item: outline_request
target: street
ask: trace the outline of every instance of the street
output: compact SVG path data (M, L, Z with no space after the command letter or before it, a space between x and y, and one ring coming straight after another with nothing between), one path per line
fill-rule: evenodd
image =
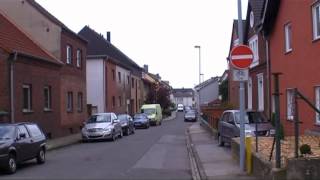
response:
M0 178L7 179L99 179L187 179L191 179L190 161L189 160L186 144L185 129L192 124L183 122L183 113L177 113L176 119L163 122L161 126L153 126L148 129L137 129L135 134L118 139L116 142L106 141L76 144L71 146L51 151L47 153L47 162L43 165L37 165L35 161L30 161L20 165L17 172L12 175L1 174Z

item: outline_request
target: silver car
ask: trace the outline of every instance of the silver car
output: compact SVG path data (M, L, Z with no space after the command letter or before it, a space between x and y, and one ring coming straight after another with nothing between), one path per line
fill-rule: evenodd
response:
M232 138L241 136L240 135L240 111L238 110L226 110L222 115L219 121L218 126L218 137L219 145L222 146L224 145L224 142L230 142ZM267 119L262 112L254 111L246 111L245 120L245 135L248 136L269 136L274 135L274 129L270 122ZM257 126L257 132L256 129L256 124Z
M110 139L114 141L119 137L121 138L123 135L122 128L120 122L117 117L114 113L98 113L100 114L95 114L90 117L85 123L83 128L82 129L82 137L83 141L95 140L104 139Z

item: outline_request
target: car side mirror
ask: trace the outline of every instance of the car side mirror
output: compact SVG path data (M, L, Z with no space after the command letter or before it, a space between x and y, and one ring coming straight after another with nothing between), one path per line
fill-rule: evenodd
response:
M19 135L19 139L21 139L26 138L26 134L24 133L20 133Z

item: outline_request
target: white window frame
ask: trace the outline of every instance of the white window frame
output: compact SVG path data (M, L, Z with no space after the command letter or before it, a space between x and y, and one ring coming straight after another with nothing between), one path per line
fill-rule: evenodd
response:
M82 51L79 49L77 49L77 62L76 60L77 64L76 62L77 67L81 67L82 59Z
M259 63L259 52L258 41L258 37L259 36L256 35L252 36L249 40L249 46L253 52L254 57L253 60L252 65L251 63L250 68L257 66Z
M317 109L320 109L320 86L316 86L318 87L315 87L315 105ZM320 115L316 112L315 111L316 117L315 115L316 119L315 120L316 124L320 124Z
M66 62L67 64L71 64L72 62L72 47L69 45L67 45L66 48Z
M320 4L319 2L317 3L314 5L313 4L312 10L313 26L313 39L315 40L320 39ZM317 20L317 10L318 12L318 23Z
M73 110L73 92L69 91L68 93L67 91L67 112L72 112Z
M52 106L51 102L52 104L51 97L51 86L45 86L44 89L44 111L50 111L52 107L50 106ZM45 93L46 89L48 93L48 94ZM46 103L46 99L48 100Z
M248 109L252 109L252 79L253 78L249 77L247 85L247 89L248 103L248 108L247 106Z
M287 119L289 120L293 120L294 118L294 109L293 111L294 105L294 89L287 89L286 91L287 107Z
M31 85L24 84L22 87L23 88L23 107L22 111L25 112L31 112L32 110L32 89ZM28 93L27 102L28 100L27 105L28 107L25 108L24 105L25 102L24 101L25 100L24 97L24 89L27 89L28 91Z
M264 84L263 73L261 73L257 75L257 79L258 95L258 110L260 111L264 111Z
M285 52L287 53L292 51L292 27L291 23L287 23L287 25L286 23L284 27L285 35Z

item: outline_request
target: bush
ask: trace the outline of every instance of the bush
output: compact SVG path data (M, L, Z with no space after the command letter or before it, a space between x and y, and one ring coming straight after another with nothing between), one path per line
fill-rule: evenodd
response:
M306 144L304 144L300 146L300 151L301 155L312 154L310 145Z
M169 109L164 109L162 113L163 113L163 115L167 117L170 116L171 116L172 111Z

